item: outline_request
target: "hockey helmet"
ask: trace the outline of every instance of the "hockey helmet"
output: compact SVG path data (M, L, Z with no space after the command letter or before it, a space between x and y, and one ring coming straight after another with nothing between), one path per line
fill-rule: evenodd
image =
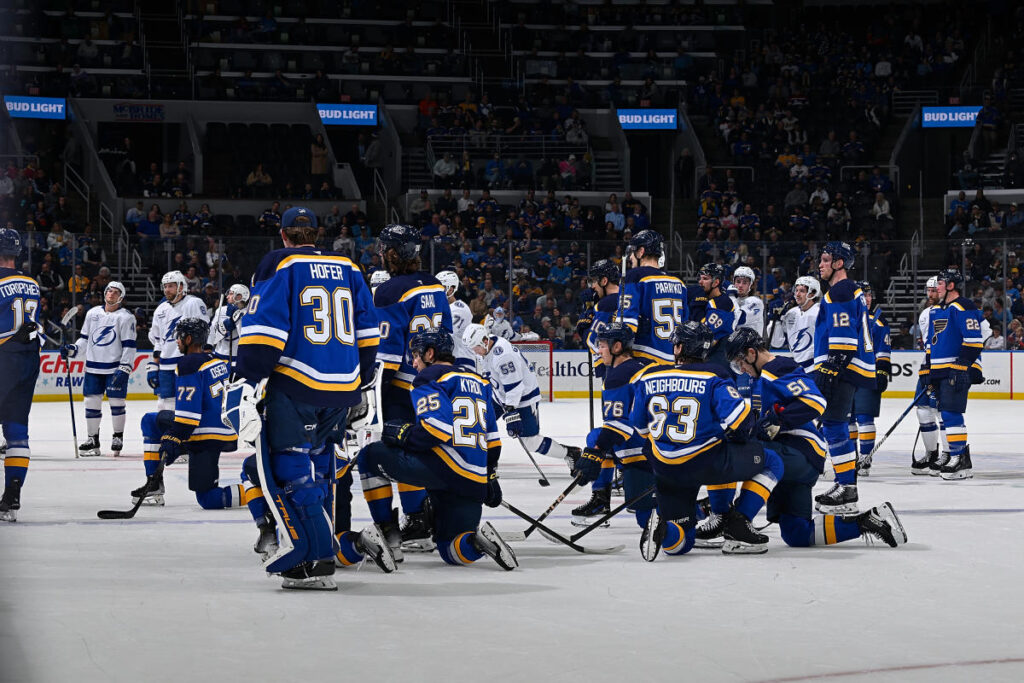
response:
M103 296L105 301L108 292L115 289L119 294L116 304L121 304L123 301L126 294L126 290L123 284L118 281L112 281L105 287Z
M820 284L817 278L810 276L802 276L797 278L793 287L802 285L806 287L808 291L808 298L817 300L821 295Z
M478 346L485 346L484 342L488 335L486 328L482 325L477 323L470 323L463 332L463 342L468 349L473 349Z
M390 280L391 276L386 270L381 269L373 271L370 276L370 285L372 289L375 289L382 284Z
M694 321L687 321L674 328L671 336L672 346L682 346L681 357L690 358L700 361L704 361L711 349L714 338L712 330L704 324Z
M643 248L645 257L657 257L663 254L663 238L657 231L649 229L645 229L632 236L629 242L627 253L635 253L638 249Z
M630 349L634 338L634 333L632 329L622 321L616 320L600 327L596 333L596 337L598 341L605 341L610 347L616 342L622 343L624 351Z
M953 283L956 291L961 291L964 283L964 279L960 271L954 268L948 268L939 272L936 277L938 287L938 283ZM945 291L945 285L943 285L942 290Z
M725 356L735 374L744 374L738 361L745 356L748 349L760 350L767 348L763 339L756 331L749 328L738 328L726 340L724 350Z
M848 243L841 241L831 241L826 243L822 249L822 254L831 254L833 261L842 259L844 264L843 268L848 270L853 268L855 262L854 251Z
M0 256L11 258L18 258L22 250L22 241L21 236L18 231L10 228L0 228Z
M209 333L209 323L205 319L197 317L183 318L178 321L175 330L175 338L179 340L183 340L187 337L191 337L193 345L197 344L202 345L206 344Z
M460 285L460 281L458 276L453 270L444 270L437 273L436 278L446 289L446 290L451 289L453 294L457 291Z
M506 314L504 308L499 306L493 310L493 314L495 318L504 318Z
M167 285L172 284L178 285L179 289L178 296L183 295L188 291L188 284L184 275L179 270L173 270L164 274L161 280L161 289L164 289ZM165 295L166 297L166 291L164 291Z
M238 308L244 307L247 303L249 299L250 293L249 289L245 285L239 284L235 284L230 287L227 294L232 294L240 297L235 304Z
M739 278L744 277L749 278L751 288L753 288L756 278L755 272L749 266L740 266L735 269L732 275L732 279L734 282Z
M411 225L399 224L388 224L381 232L378 238L378 252L382 257L388 249L394 249L399 257L404 260L410 260L418 256L420 245L420 231Z
M712 262L702 265L698 272L698 277L701 276L706 275L710 277L712 281L717 279L721 283L724 278L724 270L723 265Z
M608 259L601 259L592 265L588 272L588 277L592 285L595 284L602 278L607 278L610 283L617 283L620 276L620 267Z
M440 328L428 328L415 334L410 341L410 350L415 354L423 356L428 348L433 348L435 353L435 359L446 357L453 358L454 348L454 340L452 336L447 330Z

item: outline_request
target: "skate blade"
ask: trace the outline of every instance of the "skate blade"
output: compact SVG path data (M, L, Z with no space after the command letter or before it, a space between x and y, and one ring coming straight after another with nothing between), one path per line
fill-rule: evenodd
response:
M150 496L144 499L142 503L143 506L164 506L165 504L163 494L158 496ZM139 499L136 497L132 497L132 505L138 504Z
M945 474L947 473L940 474L943 481L953 481L973 478L973 472L969 470L961 470L956 472Z
M282 585L282 589L301 590L336 591L338 588L336 583L332 577L309 577L301 579L283 578Z
M573 516L570 522L572 526L581 527L588 527L595 521L601 517L599 516L587 517ZM610 521L606 521L599 526L602 528L610 527Z
M17 520L17 515L15 510L0 512L0 522L6 522L15 523Z
M92 449L88 450L79 450L79 457L97 457L102 455L101 451L97 449Z
M767 552L768 548L768 543L758 544L750 544L732 540L725 540L722 546L722 553L727 555L740 554L763 554Z
M403 541L400 546L401 552L424 553L434 552L436 545L431 539L416 539L418 540ZM396 553L396 561L401 561Z
M840 515L855 514L859 512L857 503L853 503L834 506L823 505L819 503L815 503L815 508L817 512L828 515Z
M911 474L914 475L920 476L922 475L927 476L931 474L930 470L926 468L922 469L923 468L917 468L911 467Z
M696 539L694 543L694 548L707 548L718 549L723 547L725 540L722 536L709 539Z

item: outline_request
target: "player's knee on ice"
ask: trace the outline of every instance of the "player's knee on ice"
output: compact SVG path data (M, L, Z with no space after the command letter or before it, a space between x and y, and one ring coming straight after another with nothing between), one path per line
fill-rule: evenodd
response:
M812 520L803 518L794 515L782 513L779 517L778 522L782 539L789 547L809 547L813 545L814 525Z

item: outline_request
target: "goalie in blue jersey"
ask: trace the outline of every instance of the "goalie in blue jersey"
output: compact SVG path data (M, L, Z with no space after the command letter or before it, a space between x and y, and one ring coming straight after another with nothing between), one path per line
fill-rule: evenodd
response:
M455 367L454 341L448 330L433 328L415 334L410 343L413 365L418 374L414 377L412 396L415 414L412 421L393 420L385 422L381 441L370 444L360 452L358 463L362 485L374 521L381 525L392 518L392 481L400 481L424 487L432 500L434 538L439 554L447 564L468 565L487 555L506 571L514 569L519 565L514 553L489 522L480 523L483 503L493 508L501 503L501 493L496 471L500 448L489 382L476 373Z

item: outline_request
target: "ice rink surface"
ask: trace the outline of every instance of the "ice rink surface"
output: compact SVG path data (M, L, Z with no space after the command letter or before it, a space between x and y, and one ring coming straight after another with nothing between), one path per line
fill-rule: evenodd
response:
M144 507L133 521L98 521L97 509L130 507L129 491L144 482L138 419L150 403L130 401L125 456L73 460L67 403L36 404L31 415L32 459L18 523L0 525L0 681L311 681L315 680L486 681L812 681L1020 681L1024 678L1024 422L1020 403L977 400L967 414L976 478L956 483L910 475L907 467L917 426L913 413L883 447L860 491L862 509L889 499L903 519L910 543L895 550L857 540L825 548L787 549L774 526L766 556L726 556L707 550L645 564L638 552L639 528L624 514L580 542L596 545L626 544L626 551L610 556L581 555L538 537L514 545L522 567L505 573L486 557L471 567L446 567L436 555L409 555L396 574L384 575L371 565L337 571L338 593L299 593L280 590L278 578L266 578L251 547L256 535L248 510L202 511L188 490L184 465L166 471L167 507ZM506 499L536 516L569 481L565 465L550 459L542 463L554 484L543 489L518 445L506 443L500 468ZM552 437L581 445L588 423L584 400L542 404L542 430ZM589 491L575 491L549 519L554 527L569 531L569 510L589 498ZM526 526L504 509L484 511L499 530L521 530ZM242 453L222 456L221 484L237 482ZM886 399L877 432L884 433L908 401ZM357 490L353 525L359 529L370 518ZM109 418L105 410L102 440L109 447Z

